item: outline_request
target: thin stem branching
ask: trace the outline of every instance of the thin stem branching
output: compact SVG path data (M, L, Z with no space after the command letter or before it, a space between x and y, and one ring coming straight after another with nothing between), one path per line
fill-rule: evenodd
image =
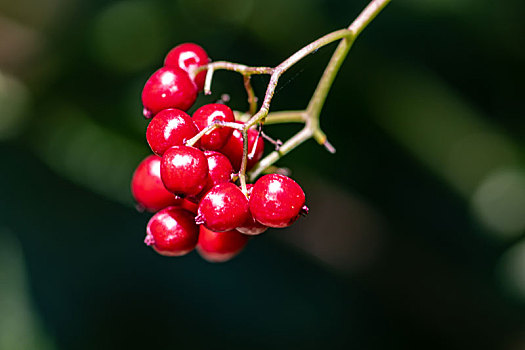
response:
M199 138L218 127L231 127L242 131L243 139L243 155L239 177L242 191L246 194L246 178L252 181L281 158L307 140L313 138L330 152L335 154L335 149L329 142L325 134L320 127L319 118L327 96L337 74L353 43L359 35L391 0L372 0L353 22L347 28L335 31L320 38L307 45L275 67L252 67L240 64L222 61L213 62L198 69L207 71L204 90L205 94L211 94L211 84L214 71L222 69L238 72L243 75L244 85L248 96L249 110L248 115L241 115L246 118L244 124L219 122L210 125L186 143L191 146L196 143ZM270 105L280 78L287 70L305 57L315 52L319 49L335 41L340 41L325 69L313 94L305 110L294 111L270 112ZM249 154L247 133L250 127L263 123L267 124L288 123L304 123L304 127L297 133L262 159L246 175L246 167ZM251 75L271 75L261 107L257 111L257 100L250 82Z

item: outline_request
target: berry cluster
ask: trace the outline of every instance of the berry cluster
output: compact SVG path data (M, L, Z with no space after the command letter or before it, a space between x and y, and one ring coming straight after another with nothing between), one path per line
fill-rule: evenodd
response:
M146 134L147 141L154 154L144 159L135 170L131 183L132 194L140 207L154 213L148 224L145 242L161 255L172 256L183 256L195 248L204 259L213 262L228 261L242 250L250 237L266 231L268 227L280 228L289 226L302 214L306 214L305 194L299 185L289 177L277 174L266 174L253 184L247 184L245 191L233 181L239 177L243 157L247 157L246 170L250 169L261 159L264 152L264 141L260 132L254 129L248 129L248 146L250 157L243 150L243 136L240 130L231 126L243 125L241 121L236 121L232 110L223 103L212 103L201 106L191 116L185 112L194 104L198 92L202 91L206 72L196 70L210 61L207 54L200 46L186 42L174 48L167 54L163 67L156 71L145 84L142 94L145 118L150 119ZM207 132L202 130L219 123Z

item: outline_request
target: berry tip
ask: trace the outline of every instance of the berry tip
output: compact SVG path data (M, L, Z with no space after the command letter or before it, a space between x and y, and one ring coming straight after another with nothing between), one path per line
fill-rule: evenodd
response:
M305 216L307 216L309 212L309 208L305 205L301 208L300 213L300 215Z

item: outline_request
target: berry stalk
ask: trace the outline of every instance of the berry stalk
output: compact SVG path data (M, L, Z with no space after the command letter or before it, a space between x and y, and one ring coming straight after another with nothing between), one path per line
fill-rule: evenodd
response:
M249 115L252 116L256 113L257 109L257 98L255 95L255 93L251 84L251 77L250 75L246 75L243 77L244 81L244 86L247 93L249 106Z
M237 123L233 122L229 122L219 121L217 120L208 125L193 137L186 142L186 146L192 146L200 139L205 135L208 134L214 130L214 129L222 127L226 127L235 129L239 130L243 130L243 126Z
M276 67L252 67L240 64L222 61L214 62L200 68L200 70L207 70L206 80L204 90L206 94L210 93L212 77L215 70L222 69L234 71L242 74L250 105L249 118L245 123L243 129L243 136L246 137L247 130L253 126L265 122L270 124L290 122L301 122L305 124L304 128L288 140L284 144L261 160L251 171L249 177L252 181L266 169L282 157L308 139L313 138L330 152L335 154L335 149L328 141L326 136L320 127L319 122L320 113L330 89L342 63L346 57L354 41L364 29L391 0L372 0L348 28L335 31L316 40L299 50ZM270 105L280 77L291 67L308 55L329 44L339 40L340 42L327 65L307 107L304 111L289 111L270 113ZM254 74L270 74L270 80L260 109L255 114L256 100L250 82L250 77ZM239 175L243 191L245 191L245 167L241 167ZM244 139L243 165L246 165L248 154L247 140Z
M282 145L279 149L267 155L252 169L249 175L250 179L254 179L283 156L308 139L313 137L319 144L324 146L330 153L335 153L335 149L328 141L326 136L320 127L319 120L320 114L328 93L343 61L346 57L354 41L364 29L391 0L373 0L368 5L352 23L348 28L333 32L313 42L302 49L278 66L287 69L305 56L336 40L342 39L331 58L319 82L305 111L283 112L274 115L273 122L295 122L304 119L305 127ZM269 104L274 92L280 73L274 72L271 77L276 79L271 79L261 110L248 121L245 127L249 127L268 116ZM270 118L265 118L268 123Z

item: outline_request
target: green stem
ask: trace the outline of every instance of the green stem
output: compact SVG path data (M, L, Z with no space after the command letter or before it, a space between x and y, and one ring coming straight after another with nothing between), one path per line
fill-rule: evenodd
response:
M266 67L251 67L239 64L221 61L211 63L198 69L207 71L204 92L209 95L214 71L220 69L232 70L243 74L244 82L248 95L251 117L241 126L243 137L243 157L239 174L242 190L246 195L246 177L245 173L248 155L248 144L247 133L249 128L264 121L269 124L287 122L305 122L304 128L282 145L278 150L269 154L258 163L252 170L250 174L250 180L254 179L263 171L300 144L308 139L313 137L319 144L324 145L327 150L334 154L335 150L329 142L319 126L319 117L329 91L337 74L353 43L358 36L364 29L391 0L372 0L348 28L332 32L318 39L304 47L274 68ZM276 112L269 114L270 104L280 77L287 70L306 56L337 40L341 40L327 65L307 107L305 111L292 111ZM254 96L249 77L254 74L271 74L270 80L260 109L254 114ZM207 132L202 131L186 144L193 145L201 136L215 128L224 125L213 125Z
M239 178L242 192L248 197L248 193L246 183L246 173L248 154L248 140L247 129L243 129L242 131L243 145L243 155L241 163L241 165L239 173Z
M240 124L233 122L226 122L222 121L218 120L220 121L215 121L207 126L198 133L193 137L190 139L186 141L185 145L191 147L203 136L209 133L216 128L225 127L233 128L234 129L241 130L241 132L243 128Z
M329 151L335 154L335 150L320 128L319 123L320 114L328 93L343 61L346 57L354 41L364 29L391 0L372 0L348 28L331 33L313 42L302 49L278 66L273 73L261 109L245 124L245 128L252 126L268 115L270 102L280 75L280 67L286 69L308 54L335 40L342 39L332 56L315 90L304 114L305 122L305 127L281 146L279 150L269 154L258 163L250 172L250 179L254 180L262 171L273 164L283 156L306 140L312 137ZM287 119L286 112L281 112L281 122Z
M271 75L270 81L268 85L262 105L259 111L249 120L245 123L245 127L248 129L262 120L268 115L271 101L278 83L280 76L292 66L308 55L333 42L346 37L353 33L347 29L342 29L328 34L320 38L304 47L291 56L276 67Z
M198 68L195 70L195 74L199 73L200 71L207 70L204 89L204 93L207 95L211 94L211 84L213 75L215 70L222 69L234 71L243 74L243 76L249 76L255 74L271 74L274 72L274 68L268 67L252 67L236 63L229 62L223 61L217 61Z
M272 112L267 115L265 121L265 125L285 123L304 123L306 119L306 114L304 110L299 111L290 111Z
M342 64L356 37L352 36L347 38L342 39L331 58L314 92L306 110L309 116L317 121L329 91L338 72L340 67Z
M243 78L245 90L246 90L248 99L249 107L249 112L250 116L254 115L256 113L257 107L257 98L256 98L254 90L251 83L251 75L244 75Z

